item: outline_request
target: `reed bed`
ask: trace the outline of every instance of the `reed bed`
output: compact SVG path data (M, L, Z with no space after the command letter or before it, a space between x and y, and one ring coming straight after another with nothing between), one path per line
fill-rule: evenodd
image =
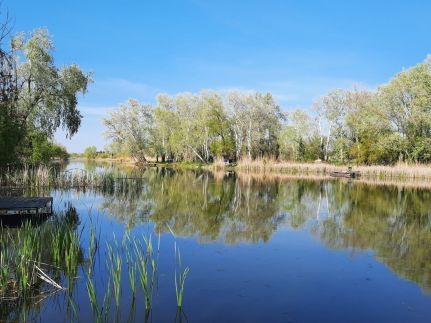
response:
M70 209L66 214L56 215L44 226L34 227L27 221L19 228L11 231L1 227L0 238L0 300L25 302L56 291L65 289L59 282L61 276L76 277L77 266L82 260L82 252L80 246L80 238L75 229Z
M347 166L340 166L323 163L303 163L285 162L269 159L258 159L254 160L246 159L242 159L237 164L236 169L243 172L268 173L275 173L295 175L313 176L318 175L329 176L331 172L347 170ZM410 164L400 163L393 166L352 166L355 171L359 171L362 177L381 179L396 179L400 180L419 179L423 180L426 179L431 180L431 165L421 164Z
M218 157L216 158L215 158L211 166L212 166L211 168L215 171L225 170L226 166L223 158L219 157Z
M3 169L0 173L0 187L6 188L49 189L101 189L107 191L122 191L126 192L131 190L140 188L145 180L141 173L135 173L131 175L126 175L117 171L108 170L97 172L89 172L80 169L76 169L63 171L45 166L39 166L37 167L26 167L18 169Z
M34 303L59 291L68 290L71 309L77 318L76 307L72 298L73 284L80 279L78 271L80 266L86 270L86 287L90 306L93 312L95 322L109 322L112 318L111 304L114 306L116 315L120 315L120 305L123 298L122 291L125 284L129 283L132 294L132 309L138 289L143 293L146 311L145 317L148 321L153 304L153 297L158 286L160 243L160 234L154 247L152 235L131 235L127 231L123 236L121 241L117 241L115 234L103 249L107 276L103 286L96 284L95 263L100 257L100 228L94 227L91 221L89 229L88 252L85 256L81 246L83 228L79 229L79 216L70 204L66 211L55 215L40 226L34 226L30 221L17 228L6 228L0 225L0 312L6 303L12 302L19 307L23 304L24 313ZM189 269L182 269L182 260L175 241L175 273L174 281L178 308L181 309L185 282ZM122 275L126 271L127 275Z

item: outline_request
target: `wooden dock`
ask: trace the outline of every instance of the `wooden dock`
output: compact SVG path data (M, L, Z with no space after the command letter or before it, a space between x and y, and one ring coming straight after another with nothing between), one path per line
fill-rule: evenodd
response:
M0 216L3 218L16 215L25 216L39 215L43 216L52 214L53 197L0 197Z

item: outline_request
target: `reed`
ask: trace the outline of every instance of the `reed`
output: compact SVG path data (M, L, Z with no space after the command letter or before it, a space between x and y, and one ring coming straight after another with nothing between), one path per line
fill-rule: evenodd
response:
M2 226L0 234L0 300L5 299L24 302L28 299L45 295L50 291L64 289L58 282L62 276L76 276L77 267L82 258L80 247L80 237L76 235L73 223L69 219L70 211L55 215L48 222L41 226L35 227L29 222L25 222L19 229L5 230Z
M131 262L133 261L130 259L130 255L129 253L128 260L129 258L128 265L128 270L130 285L131 285L132 295L133 299L135 299L136 291L136 264Z
M148 239L143 233L142 240L134 237L131 241L133 248L135 260L136 261L139 275L139 279L141 287L144 293L146 310L150 312L152 305L152 301L153 295L156 279L158 262L154 255L151 234ZM159 254L160 240L159 238L158 249L157 253Z
M224 170L226 165L225 164L224 159L222 157L219 157L215 158L211 166L214 171L217 171Z
M99 249L99 245L100 235L98 236L94 227L92 223L90 225L89 252L88 257L89 261L88 272L89 276L91 276L94 270L95 262L95 257L96 253Z
M178 274L177 271L177 264L175 267L175 279L174 277L176 294L177 306L179 310L182 308L183 298L185 280L189 272L189 267L186 267L183 271L182 268L182 261L180 251L177 247L175 241L174 245L174 249L175 259L178 260ZM178 280L177 278L178 275Z
M90 303L91 307L96 318L96 321L99 322L101 321L101 310L98 304L95 286L94 285L90 275L87 276L87 281L86 285Z
M347 166L339 166L326 163L299 163L278 161L274 159L241 159L237 164L236 169L243 172L256 173L273 173L308 176L314 176L318 175L329 176L331 172L346 170ZM361 171L361 177L381 179L431 179L431 165L421 164L415 164L399 163L393 166L381 166L377 165L367 166L360 165L358 166L348 165L353 167L355 171Z
M61 189L76 188L95 188L114 189L117 185L121 186L128 185L127 182L123 183L120 183L121 178L118 178L118 174L111 171L95 172L89 172L82 170L61 171L53 167L43 166L32 167L26 166L17 169L7 168L0 172L0 186L7 187L45 188L57 188Z
M114 248L111 244L107 244L108 255L107 266L111 276L112 280L114 294L117 307L118 308L120 304L121 288L121 284L122 262L122 256L118 248L118 244L116 238L114 238Z

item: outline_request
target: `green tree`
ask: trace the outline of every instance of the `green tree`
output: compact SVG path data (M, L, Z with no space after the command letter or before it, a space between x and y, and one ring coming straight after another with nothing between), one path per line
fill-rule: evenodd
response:
M154 119L152 107L149 105L140 104L137 100L131 99L119 107L120 108L109 113L109 117L102 120L107 129L106 132L106 136L111 139L117 144L123 146L129 153L129 154L139 162L147 162L146 156L150 155L154 150Z
M83 73L80 68L75 65L66 66L59 68L54 64L53 49L53 42L46 29L37 29L28 35L24 33L19 34L13 37L10 48L10 54L6 55L4 50L0 50L1 69L8 72L7 77L2 72L2 96L0 118L0 162L3 163L18 159L25 161L34 161L45 160L49 149L54 132L61 127L66 131L68 138L78 131L82 117L77 107L78 95L86 93L88 84L91 80L90 76Z
M88 146L90 147L86 147L84 151L84 156L88 159L93 159L97 157L97 148L94 146Z

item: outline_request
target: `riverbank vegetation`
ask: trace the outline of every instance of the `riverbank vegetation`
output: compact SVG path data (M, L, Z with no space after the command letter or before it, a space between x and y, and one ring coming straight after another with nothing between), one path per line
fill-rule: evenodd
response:
M124 291L129 285L132 292L132 307L129 311L134 312L136 299L142 292L145 300L145 322L149 319L153 305L153 298L158 291L160 244L160 234L157 241L157 250L153 246L153 238L144 234L136 235L126 231L119 242L114 234L111 240L106 241L106 245L101 243L101 228L90 220L89 230L82 226L76 209L69 203L64 211L56 213L48 219L24 222L12 227L7 227L0 223L0 321L32 321L32 312L43 300L60 293L65 293L72 320L80 318L74 303L76 285L82 285L84 279L89 303L96 322L111 322L110 318L114 313L117 321L121 318L120 308L124 301ZM177 313L182 310L182 302L186 278L189 268L181 269L182 261L175 241L174 277L172 277L172 285L175 289L177 301ZM106 279L102 285L97 284L102 274ZM127 269L129 279L125 281L122 272ZM177 286L177 269L179 269L180 282ZM83 246L85 240L88 244L88 250ZM85 237L84 232L90 235Z
M258 173L275 173L296 175L309 176L320 175L325 176L329 176L331 172L334 172L346 170L344 166L325 163L299 163L260 159L255 160L245 159L241 159L234 169L239 172ZM361 176L366 178L386 180L406 180L431 179L431 168L429 165L416 163L405 163L399 162L394 165L363 165L355 166L355 171L360 172ZM220 170L227 168L222 164L218 163L214 170Z
M359 88L334 90L315 101L312 109L299 109L288 112L283 111L271 93L229 92L204 91L197 94L183 93L173 96L162 94L157 97L157 103L153 106L132 99L123 104L104 119L107 137L112 140L111 149L114 153L122 154L127 153L140 162L147 162L149 156L162 161L196 161L207 163L219 159L239 160L244 157L249 160L266 159L299 162L319 160L336 164L392 165L398 162L429 163L431 158L431 82L430 59L402 71L374 91Z

